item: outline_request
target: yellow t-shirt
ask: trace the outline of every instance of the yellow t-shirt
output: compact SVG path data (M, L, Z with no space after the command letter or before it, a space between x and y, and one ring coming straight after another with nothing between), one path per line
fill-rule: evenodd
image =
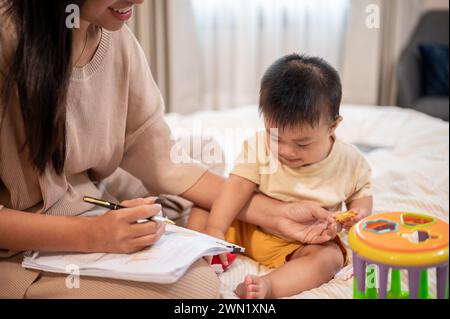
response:
M371 183L371 168L367 161L359 150L354 146L336 139L332 149L328 157L322 161L312 165L294 169L282 164L271 152L265 138L266 131L256 133L254 137L245 141L243 145L243 149L231 174L243 177L257 184L260 192L270 197L283 201L301 201L318 205L330 211L338 211L342 209L342 203L347 204L357 199L372 196Z

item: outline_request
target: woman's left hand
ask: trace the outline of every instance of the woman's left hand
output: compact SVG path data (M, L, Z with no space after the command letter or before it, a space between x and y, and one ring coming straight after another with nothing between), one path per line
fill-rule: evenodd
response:
M287 203L283 203L276 215L279 233L274 234L292 241L297 241L309 244L322 244L335 238L337 234L337 224L328 211L319 206L307 203L297 202L291 202Z

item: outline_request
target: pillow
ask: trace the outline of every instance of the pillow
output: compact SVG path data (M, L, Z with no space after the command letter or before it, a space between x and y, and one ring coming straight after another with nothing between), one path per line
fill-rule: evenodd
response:
M418 44L422 62L422 94L425 96L449 96L449 47L441 44L423 43L425 44Z

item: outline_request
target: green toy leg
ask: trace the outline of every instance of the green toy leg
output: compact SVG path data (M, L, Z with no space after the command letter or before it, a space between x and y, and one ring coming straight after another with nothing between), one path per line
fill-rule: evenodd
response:
M354 299L379 299L376 282L376 269L373 265L366 268L365 275L366 287L365 291L358 291L358 280L357 276L354 276L353 281L353 295ZM391 269L391 284L387 296L388 299L409 299L409 292L402 291L401 284L401 271L397 269ZM428 272L426 268L420 272L419 299L431 299L434 297L429 293L428 280ZM449 292L449 288L447 285L446 294L447 299Z
M365 295L364 292L358 290L357 278L355 276L353 279L353 295L354 299L365 299Z
M401 274L400 270L396 269L391 269L391 287L388 293L388 299L408 299L408 293L402 291L401 286Z
M420 278L419 295L419 299L431 299L433 298L429 292L428 285L428 273L427 269L421 271Z

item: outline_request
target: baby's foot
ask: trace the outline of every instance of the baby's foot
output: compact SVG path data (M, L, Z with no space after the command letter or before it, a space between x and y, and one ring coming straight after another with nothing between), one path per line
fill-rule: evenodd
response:
M270 281L266 278L253 275L249 275L245 277L245 281L238 285L235 292L238 297L242 299L266 299L270 297L271 291L271 285Z

